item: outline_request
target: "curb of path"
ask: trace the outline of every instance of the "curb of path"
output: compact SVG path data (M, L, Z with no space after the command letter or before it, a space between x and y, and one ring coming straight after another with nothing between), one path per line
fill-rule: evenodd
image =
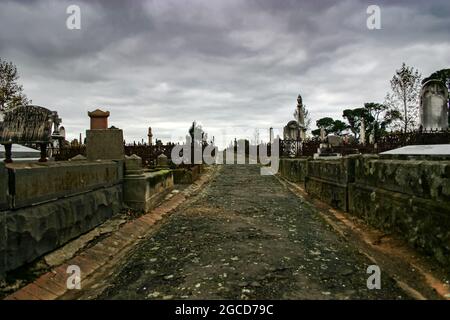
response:
M98 271L119 254L122 256L132 249L135 244L145 237L146 234L151 231L153 226L167 214L175 209L209 180L210 175L206 174L202 174L192 185L191 194L186 194L181 192L160 204L158 207L136 219L126 223L121 228L92 246L84 250L79 254L64 263L41 276L33 282L27 285L8 296L3 300L55 300L72 290L67 288L67 282L71 274L67 273L68 267L72 265L79 266L81 271L81 279L85 279L91 276Z
M446 300L450 300L450 286L442 281L433 273L429 270L433 269L428 262L422 260L418 254L401 240L390 235L387 235L359 220L355 217L350 217L348 213L331 207L325 203L308 195L302 187L278 175L274 176L292 192L317 208L320 215L334 230L347 240L357 244L361 253L367 256L370 260L386 269L387 273L395 280L400 288L411 297L419 300L434 299L438 298ZM404 270L397 272L394 269L399 266L403 266ZM410 275L405 276L406 272Z

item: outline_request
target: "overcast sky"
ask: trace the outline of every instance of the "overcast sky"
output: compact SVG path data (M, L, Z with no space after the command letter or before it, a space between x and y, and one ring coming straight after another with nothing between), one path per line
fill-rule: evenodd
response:
M25 92L34 104L57 110L70 138L75 138L89 127L88 111L99 108L111 111L110 124L123 129L126 141L145 139L149 125L153 128L154 136L165 140L182 138L193 120L200 122L211 138L212 134L222 146L235 135L252 137L255 127L260 129L261 138L266 138L269 126L280 129L293 117L297 94L301 94L314 122L321 117L328 116L340 119L344 108L362 106L364 102L383 102L393 73L404 62L417 68L425 76L450 65L450 0L418 1L350 1L223 0L183 1L160 0L156 1L0 1L0 57L14 62L18 66ZM369 30L366 25L368 5L380 5L382 30ZM73 3L81 8L81 30L68 30L66 8Z

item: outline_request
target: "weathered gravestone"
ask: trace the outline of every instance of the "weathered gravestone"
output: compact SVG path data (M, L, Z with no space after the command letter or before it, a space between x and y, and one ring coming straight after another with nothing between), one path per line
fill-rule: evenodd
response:
M11 148L13 143L22 144L39 144L41 151L41 157L38 161L43 162L47 161L47 146L52 140L52 129L53 125L58 126L60 121L56 111L51 111L45 108L38 106L29 105L15 108L12 110L5 113L3 122L0 123L0 144L3 144L5 148L5 162L12 162Z
M425 129L448 129L448 108L447 103L449 94L448 90L442 81L433 79L426 82L423 86L421 92L421 105L420 112L421 126Z
M160 167L167 167L169 165L168 161L168 157L164 154L160 154L157 158L157 165Z
M296 140L300 139L300 135L299 133L300 129L297 121L293 120L291 121L289 121L283 130L283 136L285 140Z
M125 171L126 175L142 175L144 172L142 165L142 158L136 155L137 154L133 154L130 156L125 156Z
M327 137L328 145L329 143L330 147L338 147L342 146L343 142L343 138L341 136L329 135Z

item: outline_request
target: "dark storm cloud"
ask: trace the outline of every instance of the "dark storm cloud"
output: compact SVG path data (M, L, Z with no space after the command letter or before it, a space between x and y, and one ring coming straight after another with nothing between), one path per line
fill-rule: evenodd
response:
M236 134L251 134L254 128L282 127L292 116L297 94L301 93L314 121L323 116L341 117L342 108L359 106L368 101L383 101L392 73L404 61L418 68L425 76L438 69L448 67L450 43L448 38L450 5L447 0L424 1L262 1L258 0L238 1L97 1L0 1L0 57L14 61L18 66L26 92L35 103L58 110L70 135L74 138L88 126L87 111L100 107L111 110L111 124L123 128L127 140L145 138L147 126L152 126L156 136L166 139L184 136L191 121L199 120L211 135L223 135L222 129L227 129L227 142ZM375 3L381 7L382 30L371 31L366 28L367 6ZM65 27L66 9L71 3L81 7L81 30L69 30Z

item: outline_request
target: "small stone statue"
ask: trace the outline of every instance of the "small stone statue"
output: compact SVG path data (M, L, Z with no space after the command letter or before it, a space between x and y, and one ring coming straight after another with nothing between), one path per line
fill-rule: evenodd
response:
M321 142L324 142L326 138L326 132L324 127L320 127L320 138Z

